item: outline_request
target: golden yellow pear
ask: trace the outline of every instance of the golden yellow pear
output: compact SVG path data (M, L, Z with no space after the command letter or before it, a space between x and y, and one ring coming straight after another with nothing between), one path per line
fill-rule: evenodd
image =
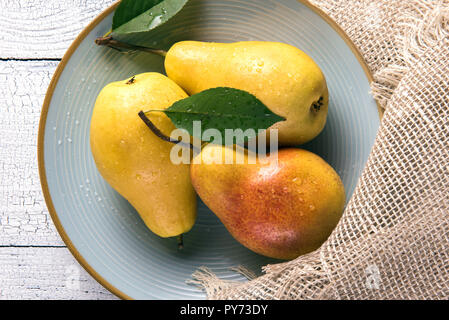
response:
M277 157L270 157L262 162L250 151L235 151L230 147L225 147L209 144L194 159L191 169L192 182L198 194L206 205L218 216L232 236L243 245L255 252L269 257L281 259L292 259L316 249L326 240L337 224L342 214L345 203L344 187L338 175L333 168L317 155L305 150L294 148L280 149Z
M163 141L150 131L138 115L138 111L163 110L179 100L187 97L186 93L175 83L164 75L157 73L143 73L129 79L108 84L102 90L97 98L91 119L90 138L91 150L98 169L105 180L135 208L149 229L161 237L177 236L190 230L196 220L196 196L190 180L189 166L184 164L176 165L170 161L170 152L173 144ZM176 128L164 113L154 112L148 117L164 134L168 135Z
M328 91L324 75L318 65L307 54L295 47L287 44L275 42L249 41L224 44L193 41L182 41L173 45L167 53L165 61L165 67L167 75L191 95L210 88L221 87L230 87L250 92L263 102L271 111L287 119L272 126L271 129L278 129L279 144L285 146L299 145L309 141L316 137L322 130L326 122L328 107Z

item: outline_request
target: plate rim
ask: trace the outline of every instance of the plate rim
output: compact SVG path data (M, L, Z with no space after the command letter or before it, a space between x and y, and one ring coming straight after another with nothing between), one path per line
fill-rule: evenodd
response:
M46 92L41 112L38 129L37 154L39 176L43 195L50 215L55 226L65 245L78 262L96 281L110 292L119 298L125 300L133 300L133 298L115 287L98 273L85 259L76 248L67 234L59 218L54 206L49 190L46 173L44 158L44 142L46 123L48 112L54 91L61 75L72 55L83 41L94 28L116 9L121 0L118 0L95 17L80 33L71 44L63 56L56 69L53 75L48 88ZM359 50L339 25L329 16L323 11L306 0L296 0L317 14L336 31L345 42L356 58L364 71L367 78L370 83L374 81L372 74L367 64ZM375 100L380 120L383 115L383 110L377 100Z

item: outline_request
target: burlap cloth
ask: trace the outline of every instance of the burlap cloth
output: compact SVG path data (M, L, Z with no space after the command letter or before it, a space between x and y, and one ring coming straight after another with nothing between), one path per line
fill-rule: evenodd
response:
M347 206L340 222L328 240L316 251L292 261L264 267L262 276L255 278L243 269L239 270L251 279L247 282L232 282L219 279L204 267L194 273L192 282L204 288L210 299L449 299L449 25L449 1L356 0L312 0L311 2L332 17L346 32L361 52L375 77L371 92L386 110L372 152L354 193Z

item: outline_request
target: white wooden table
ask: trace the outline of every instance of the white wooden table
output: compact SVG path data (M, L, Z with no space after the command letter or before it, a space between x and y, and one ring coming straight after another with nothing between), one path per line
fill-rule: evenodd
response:
M42 195L38 172L37 157L37 138L39 118L46 90L52 76L61 58L73 40L92 19L115 1L111 0L0 0L0 178L0 299L117 299L93 279L76 261L64 244L55 228L47 209Z

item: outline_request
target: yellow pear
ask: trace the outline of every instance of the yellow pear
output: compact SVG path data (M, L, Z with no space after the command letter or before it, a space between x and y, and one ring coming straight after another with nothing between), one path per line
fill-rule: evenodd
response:
M305 150L294 148L280 149L277 156L269 157L263 161L250 151L242 151L239 147L235 150L230 147L225 147L209 144L195 157L191 167L191 178L196 191L203 201L219 218L233 237L243 245L255 252L269 257L281 259L292 259L316 249L326 240L337 224L342 214L345 203L344 187L338 175L329 164L317 155Z
M179 100L187 97L186 93L175 83L165 76L158 73L143 73L129 79L108 84L98 95L92 115L90 134L91 149L97 168L106 181L134 207L150 230L162 237L177 236L190 230L196 220L196 195L190 181L189 166L184 164L176 165L170 161L170 152L173 144L163 141L148 129L138 115L138 111L163 110ZM148 117L164 134L169 135L175 128L169 118L161 112L154 112Z
M295 47L284 43L256 41L248 41L225 44L193 41L181 41L172 46L166 55L165 66L167 75L185 90L190 95L198 93L206 89L218 87L230 87L250 92L260 100L273 112L288 120L273 125L270 129L278 129L279 145L284 146L298 145L309 141L316 137L322 130L326 122L328 107L328 91L324 75L317 64L307 54Z

